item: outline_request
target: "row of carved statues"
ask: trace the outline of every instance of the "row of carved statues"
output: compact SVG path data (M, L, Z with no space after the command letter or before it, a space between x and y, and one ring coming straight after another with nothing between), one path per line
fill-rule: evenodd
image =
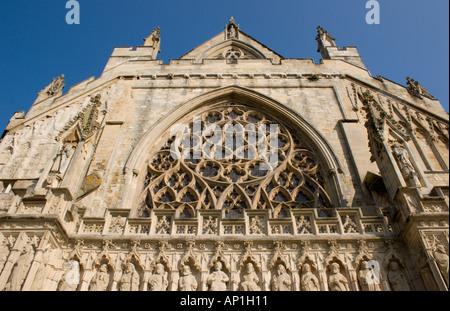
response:
M202 281L206 282L208 291L229 291L230 275L223 270L223 265L221 261L216 261L212 270ZM141 275L133 263L128 261L117 283L117 291L138 291L142 289ZM376 271L371 268L368 261L362 261L360 270L358 272L358 280L361 291L381 291L380 278ZM330 266L327 280L328 290L333 291L351 291L349 281L338 262L332 262ZM157 263L154 269L154 273L145 281L145 290L154 291L167 291L169 287L169 276L163 263ZM245 291L262 291L261 278L253 262L248 262L245 266L245 271L242 275L238 290ZM294 286L292 277L283 264L278 264L274 270L270 283L270 290L275 291L292 291ZM107 264L101 264L91 280L89 288L90 291L111 291L112 275ZM300 291L318 291L322 290L321 284L311 264L305 263L302 267L300 274ZM193 270L189 265L181 265L177 287L178 291L196 291L200 289L198 278L194 275ZM393 260L389 265L389 270L387 274L390 287L394 291L407 291L411 289L397 262ZM79 288L80 268L77 262L73 261L68 272L63 277L58 287L58 291L75 291Z
M240 255L223 253L224 243L217 241L215 252L211 259L207 253L198 254L194 250L194 241L187 242L184 254L167 254L169 243L159 242L159 251L155 257L142 254L137 250L138 243L134 243L131 251L126 253L108 252L113 243L105 241L101 252L86 252L81 249L81 240L70 254L64 255L61 249L53 248L42 238L22 236L17 242L23 242L10 249L4 244L0 243L0 290L15 291L23 290L98 291L207 291L224 291L228 290L257 291L263 290L282 291L348 291L352 290L371 291L389 290L398 291L405 291L417 289L413 280L415 276L409 272L402 255L396 252L389 243L388 252L383 255L368 252L364 241L360 242L359 255L355 259L348 253L344 254L337 251L337 244L331 243L327 258L323 258L320 253L310 252L305 248L299 258L294 254L285 253L281 241L275 241L273 254L268 256L253 252L252 242L246 242L246 252ZM446 248L439 244L435 248L433 256L445 282L448 284L449 258ZM13 245L14 239L8 237L9 245Z

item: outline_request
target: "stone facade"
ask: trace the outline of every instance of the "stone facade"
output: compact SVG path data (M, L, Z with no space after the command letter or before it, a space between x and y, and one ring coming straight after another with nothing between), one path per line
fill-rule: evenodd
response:
M137 48L115 48L100 78L80 82L63 95L64 76L56 78L42 91L28 113L16 112L8 125L0 143L0 290L159 291L191 290L360 291L448 290L449 126L448 115L437 100L415 80L409 78L407 87L369 73L355 47L338 48L331 34L319 27L316 39L323 59L318 65L309 59L286 59L243 32L232 18L223 32L181 57L166 64L157 59L161 39L159 27ZM229 135L228 126L251 128L242 137L242 150L227 149L219 150L230 157L215 157L205 151L198 157L191 157L198 146L210 152L208 126L216 126L223 137ZM175 157L171 148L184 139L191 144ZM277 149L262 146L264 138L271 142L275 133ZM203 129L203 135L195 135L196 120ZM246 157L255 147L259 148L256 157ZM173 135L174 124L183 130ZM239 134L237 130L230 135L237 141ZM269 125L278 125L273 133ZM275 163L268 161L276 153Z

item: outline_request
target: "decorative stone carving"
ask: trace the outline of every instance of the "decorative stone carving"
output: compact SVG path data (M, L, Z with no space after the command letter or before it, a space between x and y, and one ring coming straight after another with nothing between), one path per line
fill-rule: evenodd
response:
M379 275L375 274L378 273L375 271L370 267L368 262L364 260L364 261L361 262L360 269L358 273L358 279L360 287L362 291L380 291L381 289L379 283L380 285Z
M182 265L181 272L181 276L179 280L179 290L182 291L196 291L198 286L198 283L195 277L192 273L190 266L186 265Z
M349 286L347 278L340 272L341 267L340 267L339 263L335 262L333 262L330 266L330 268L328 280L328 284L330 291L349 291Z
M407 150L401 146L397 141L392 146L393 153L397 160L400 169L405 180L409 186L416 187L421 187L421 184L419 180L418 175L414 168L412 164Z
M7 240L5 239L4 241L0 239L0 272L1 272L4 266L7 261L9 254L9 249L7 245ZM1 236L0 236L1 239L3 237Z
M291 291L292 281L291 277L286 270L286 268L283 264L279 264L277 265L275 274L272 278L272 290L275 291Z
M265 227L263 222L260 217L256 216L251 218L249 226L249 230L250 234L265 234Z
M85 141L92 137L95 132L100 128L100 124L98 121L99 109L102 104L101 99L101 95L99 94L90 98L90 103L70 121L66 125L56 138L58 140L60 139L61 135L71 128L75 123L79 122L80 127L81 131L81 140ZM107 111L102 111L105 113Z
M227 283L229 282L229 278L227 274L226 273L222 271L222 262L218 261L217 260L214 264L214 272L210 273L207 279L207 283L209 286L209 290L212 291L226 291L227 289Z
M109 231L109 233L114 234L123 234L124 230L125 222L126 224L126 219L120 215L116 217L112 217L110 226Z
M52 268L50 266L51 256L51 252L47 250L43 252L42 256L42 260L38 268L34 277L33 283L31 287L31 290L36 291L40 291L44 290L44 287L46 279L51 273Z
M437 245L436 248L433 253L434 257L439 268L443 276L445 281L448 287L449 285L449 257L444 246L442 245Z
M255 269L253 265L253 263L247 263L246 272L241 283L241 290L244 291L260 291L261 289L259 285L259 278L255 271Z
M139 289L140 283L140 279L139 274L134 265L134 264L130 263L130 262L126 264L126 266L125 270L123 273L119 281L119 290L122 291L138 291Z
M59 182L63 178L67 168L74 153L76 148L77 144L76 142L69 141L65 141L63 145L57 155L49 174L47 178L47 185L51 187L56 187L57 185L56 181L59 180Z
M33 247L29 244L23 247L21 254L18 259L15 263L8 282L5 289L7 291L20 291L24 281L29 269L34 256L34 251Z
M69 260L65 265L66 271L65 271L61 280L58 287L58 291L76 291L80 283L81 271L79 262L75 260Z
M312 273L311 265L307 263L306 263L302 266L301 279L301 290L304 291L320 291L320 284L317 277Z
M409 77L406 77L408 87L407 89L410 94L417 97L422 98L422 96L424 96L430 99L436 99L422 86L421 86L419 82L414 80Z
M197 157L192 148L178 153L173 150L178 141L182 146L186 143L187 135L197 137L195 122L188 124L173 138L168 139L161 149L149 159L148 174L145 180L138 212L140 217L149 218L152 210L163 209L175 209L177 215L189 215L194 218L197 210L224 210L226 219L244 218L246 209L269 209L275 218L288 218L291 209L328 207L332 205L329 197L323 186L324 182L318 155L311 150L304 140L286 126L266 115L260 110L241 105L222 105L201 114L198 118L206 126L220 128L221 136L226 139L231 130L237 130L237 136L242 138L243 147L231 147L230 154L225 156L207 153L211 140L199 136L195 142L204 151ZM277 124L279 161L279 171L275 172L271 166L267 148L263 141L270 142L270 134L267 124ZM250 234L267 234L267 217L253 216L250 222ZM217 234L220 220L212 215L203 215L202 232L206 234ZM155 230L156 234L171 234L168 216L158 215ZM227 224L223 228L223 234L244 234L246 230L242 224ZM275 233L292 234L292 224L273 224ZM242 160L243 150L250 150L246 161ZM244 134L244 128L255 130ZM251 136L259 137L253 144ZM252 151L255 158L251 156Z
M61 93L63 88L65 87L65 76L64 74L60 76L55 78L54 77L50 85L47 86L44 90L45 92L49 97L57 95Z
M106 264L102 264L99 268L98 270L91 281L90 286L90 291L107 291L110 281L110 274L108 271L108 265Z
M389 283L393 291L409 291L410 289L409 285L405 278L399 265L396 261L391 261L389 264L389 270L388 275Z
M231 18L228 25L226 27L226 39L238 39L238 38L239 32L238 34L239 27L240 26L236 25L233 17L231 17Z
M144 46L149 47L151 47L153 50L151 55L152 59L156 59L157 55L161 52L160 47L161 41L160 32L160 28L156 27L152 32L149 37L148 37L144 39Z
M168 274L165 270L164 264L158 263L155 268L155 272L150 278L148 282L150 291L166 291L168 286Z

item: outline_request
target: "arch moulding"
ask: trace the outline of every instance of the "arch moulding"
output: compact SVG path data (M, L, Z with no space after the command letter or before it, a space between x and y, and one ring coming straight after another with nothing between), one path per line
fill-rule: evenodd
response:
M139 183L143 181L145 177L139 175L146 175L139 173L146 171L146 165L154 146L160 142L164 133L169 130L172 125L185 122L197 114L207 110L209 106L226 101L231 101L260 109L263 108L267 114L282 119L286 123L292 126L300 131L303 138L316 150L321 162L331 177L333 185L334 199L333 198L334 205L342 206L342 198L338 173L342 172L341 166L339 161L331 147L323 136L310 124L295 112L277 101L257 92L238 86L227 86L229 87L220 88L199 96L176 107L169 113L154 124L144 135L140 140L131 153L124 167L124 174L126 174L125 185L122 195L121 208L132 209L135 203L133 199L137 197L138 193Z

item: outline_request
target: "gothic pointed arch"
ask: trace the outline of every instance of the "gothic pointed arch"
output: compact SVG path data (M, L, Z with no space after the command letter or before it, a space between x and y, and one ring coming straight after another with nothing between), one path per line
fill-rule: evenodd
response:
M153 209L178 210L178 214L190 210L225 210L235 216L249 209L272 209L272 214L282 218L290 208L332 207L338 201L332 172L340 171L340 165L329 145L317 131L299 116L284 106L261 94L236 86L232 86L206 93L177 108L146 133L131 154L126 165L126 170L137 176L130 179L130 209L138 211L136 216L146 216ZM218 133L222 144L212 141ZM194 132L196 126L203 130L199 134ZM173 132L173 124L178 124L177 131Z

